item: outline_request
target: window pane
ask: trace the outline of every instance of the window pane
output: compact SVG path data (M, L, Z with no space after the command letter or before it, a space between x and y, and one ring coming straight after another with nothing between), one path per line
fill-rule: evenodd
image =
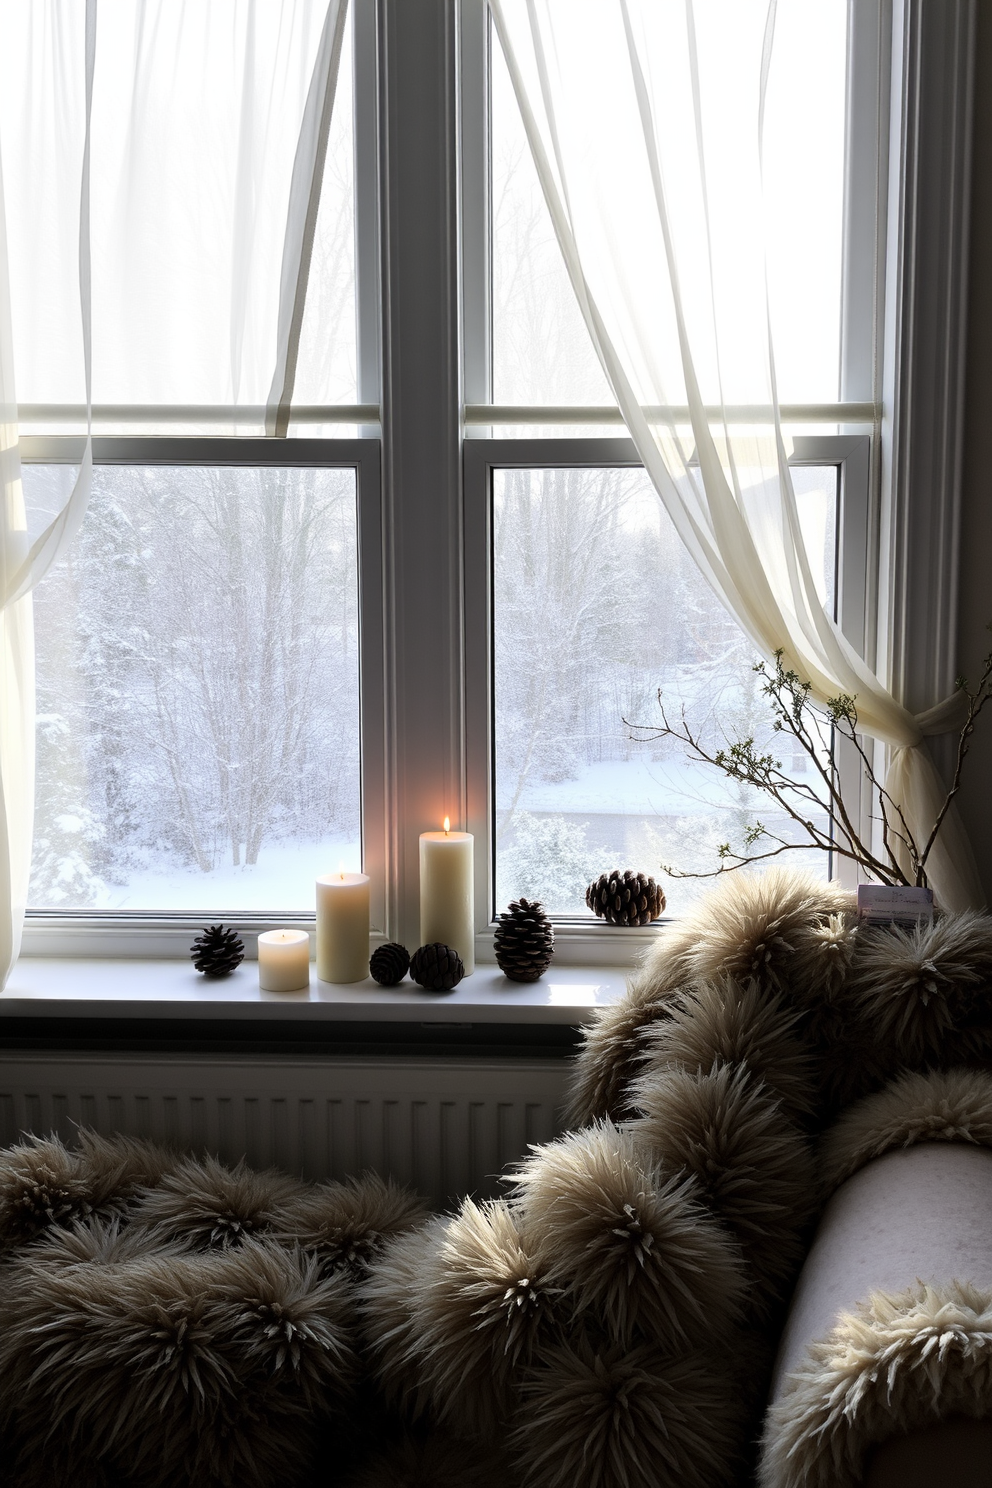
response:
M836 401L839 389L846 84L847 0L779 0L765 107L764 167L761 185L740 161L756 156L759 58L768 14L766 0L711 1L692 7L701 72L707 178L710 184L714 271L725 292L719 303L722 392L729 402L765 401L764 374L755 382L754 336L765 336L764 309L759 303L727 304L744 244L764 242L780 401ZM578 308L552 226L498 39L492 36L491 132L493 363L493 401L508 404L614 403ZM680 72L676 89L654 78L659 126L694 152L695 136L689 85ZM691 323L706 325L710 306L709 275L686 273L686 266L708 262L702 217L698 218L699 240L684 248L681 290ZM652 242L657 234L637 232L638 204L623 192L623 162L618 162L614 206L623 231ZM705 396L716 402L719 389L700 364ZM673 386L680 381L674 344L669 371ZM696 215L687 212L677 225L684 234ZM674 6L668 19L678 33L680 10ZM679 182L667 181L677 200ZM657 6L658 26L668 24Z
M352 51L353 5L348 12L329 135L300 340L294 398L298 404L358 402L355 242L354 120Z
M360 867L359 722L356 483L353 470L202 467L98 466L90 509L72 552L36 589L38 765L31 903L36 907L208 912L313 909L313 877L336 867ZM26 466L25 489L33 508L55 508L75 472L65 466Z
M493 36L491 72L493 400L499 404L615 404L572 291L530 151L503 55Z
M651 727L659 723L658 689L670 720L684 707L689 723L711 749L744 736L775 753L796 780L813 785L816 771L799 751L782 757L783 738L773 732L751 644L699 575L642 469L549 469L494 472L494 675L496 850L496 910L522 894L540 898L553 914L585 914L584 886L602 871L630 867L661 878L674 914L705 889L707 879L670 879L659 871L664 862L691 874L717 869L719 843L743 847L742 830L756 818L790 840L801 840L758 791L725 781L719 770L687 760L683 746L670 739L635 741L629 723ZM836 538L837 468L800 467L793 471L807 543L828 609L833 609ZM811 849L788 853L787 861L828 873L827 855ZM825 830L826 811L815 816Z
M101 0L93 87L91 236L92 242L93 395L97 403L157 405L264 405L276 372L278 312L290 193L306 101L316 64L326 7L299 0L280 3L177 4L174 0ZM0 0L0 112L18 396L23 403L84 403L78 263L80 176L84 130L85 8ZM298 401L355 401L354 209L351 36L349 20L331 123L296 386ZM194 417L187 425L170 423L170 433L199 427Z

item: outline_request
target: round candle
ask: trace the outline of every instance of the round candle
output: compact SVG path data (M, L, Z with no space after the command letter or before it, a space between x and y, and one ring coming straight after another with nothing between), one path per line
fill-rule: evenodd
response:
M420 834L420 944L441 942L454 948L463 960L466 976L474 971L474 839L471 833L450 831L447 817L444 831L427 832Z
M307 932L301 930L281 929L260 933L258 937L258 961L259 985L261 990L279 992L299 990L309 986L310 941Z
M318 979L326 982L349 983L365 979L369 973L369 954L370 902L369 877L365 874L341 872L319 877L316 882L316 954Z

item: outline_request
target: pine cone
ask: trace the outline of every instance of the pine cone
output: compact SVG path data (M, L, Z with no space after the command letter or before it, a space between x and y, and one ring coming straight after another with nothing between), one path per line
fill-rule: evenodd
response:
M430 943L419 948L413 955L410 965L410 973L414 981L427 991L447 991L457 985L464 976L464 965L458 953L452 948L442 943Z
M510 903L509 908L499 916L494 937L495 960L505 976L514 981L531 982L540 978L547 969L553 956L554 932L550 920L539 902L522 899Z
M602 875L588 886L586 893L586 905L597 915L611 924L626 926L638 926L645 925L658 918L664 911L666 900L663 889L651 877L628 870L623 872L617 871Z
M397 943L387 943L378 947L373 953L370 960L370 975L382 986L394 986L400 982L410 968L410 957L405 947Z
M190 949L195 969L209 976L217 977L227 975L237 968L244 958L244 946L234 929L226 929L220 924L208 928L196 938Z

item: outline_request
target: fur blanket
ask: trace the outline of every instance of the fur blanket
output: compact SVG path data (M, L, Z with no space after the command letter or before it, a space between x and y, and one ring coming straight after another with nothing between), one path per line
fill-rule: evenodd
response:
M943 1137L987 1143L992 1135L992 1085L970 1074L992 1054L992 919L952 916L912 931L858 927L851 898L837 887L784 872L729 878L688 917L663 933L623 999L591 1026L575 1068L568 1135L537 1149L509 1175L506 1198L430 1217L414 1197L373 1178L313 1186L82 1134L79 1151L36 1139L0 1155L0 1430L13 1484L82 1488L323 1484L354 1488L462 1488L494 1482L531 1488L717 1488L749 1478L770 1365L785 1306L821 1203L830 1189L887 1147ZM768 1427L762 1471L768 1484L818 1483L806 1396ZM948 1306L986 1313L963 1297L906 1300L902 1316L921 1319ZM864 1330L889 1326L865 1314Z

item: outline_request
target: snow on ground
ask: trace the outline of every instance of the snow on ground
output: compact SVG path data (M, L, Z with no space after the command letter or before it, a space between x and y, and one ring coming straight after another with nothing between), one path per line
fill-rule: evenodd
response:
M609 761L579 767L576 778L559 782L530 781L518 801L518 810L530 813L559 813L571 815L703 816L740 805L739 789L716 769L692 764L686 760L656 761L641 760ZM815 784L811 778L799 770L794 772L797 782ZM510 804L498 794L497 809ZM754 790L748 795L756 801L761 794Z
M362 850L356 841L333 836L318 842L277 842L264 846L256 866L221 866L206 874L181 865L162 866L158 871L150 868L135 872L126 885L108 885L91 907L98 909L160 912L191 911L206 913L305 911L315 910L315 877L337 871L342 865L346 871L360 871Z

